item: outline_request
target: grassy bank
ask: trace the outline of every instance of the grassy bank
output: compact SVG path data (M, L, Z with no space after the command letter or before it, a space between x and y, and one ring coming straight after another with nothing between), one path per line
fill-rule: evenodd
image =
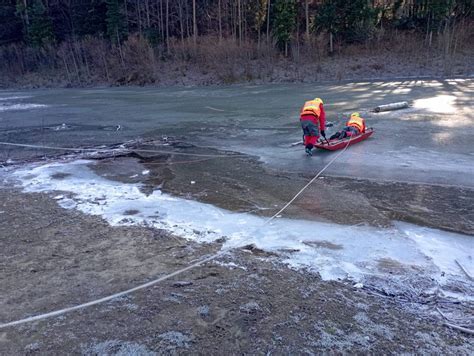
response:
M333 54L328 53L326 36L315 37L310 43L293 42L289 55L285 57L276 48L274 43L248 41L239 43L232 39L219 39L211 36L201 37L196 44L187 39L171 41L168 48L152 46L143 36L131 36L119 46L110 44L107 40L91 37L76 41L65 41L60 44L34 48L19 44L0 47L0 87L6 88L15 87L25 88L44 87L78 87L102 85L118 86L125 85L193 85L226 84L245 82L263 83L276 82L314 82L326 80L344 80L372 78L415 76L461 76L474 74L474 45L468 40L472 30L472 26L455 33L444 35L431 39L416 34L392 32L382 33L375 39L367 43L349 46L336 45Z

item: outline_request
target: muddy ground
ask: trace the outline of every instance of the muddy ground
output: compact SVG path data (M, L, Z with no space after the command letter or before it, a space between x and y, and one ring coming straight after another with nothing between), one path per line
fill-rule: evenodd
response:
M281 266L263 253L240 250L229 256L189 272L177 278L108 303L46 320L6 329L0 332L0 353L5 354L138 354L191 352L201 354L243 353L254 354L312 353L323 349L327 351L388 353L415 352L468 354L474 351L473 340L442 325L440 319L428 311L434 307L407 306L388 298L372 296L341 282L322 282L317 275L294 271ZM160 231L137 227L122 228L112 227L98 218L59 208L51 198L41 194L20 194L14 190L1 189L1 209L8 212L8 218L2 213L1 233L2 255L2 297L1 320L11 320L76 304L116 292L187 265L193 260L215 251L220 246L197 244L178 239ZM231 269L219 264L233 262L239 266Z
M226 256L172 279L107 303L45 320L0 330L0 354L116 354L135 355L188 353L207 354L239 353L248 354L309 354L324 351L360 353L443 353L472 354L474 347L473 338L446 327L434 308L469 316L469 304L452 304L442 300L419 303L384 295L375 295L371 289L355 289L349 281L322 281L317 274L292 270L280 264L277 256L250 248L236 250ZM0 314L2 323L82 303L132 287L183 267L218 250L221 244L199 244L175 237L166 232L146 227L112 227L102 219L59 207L51 194L25 194L10 186L0 189L0 236L2 303ZM144 191L160 186L163 191L210 203L235 211L247 211L268 216L307 181L306 177L269 171L252 158L201 161L194 164L180 164L184 159L163 155L144 159L126 157L103 160L95 166L96 171L107 178L129 182L142 181ZM351 211L349 223L367 222L376 226L387 226L393 218L424 223L430 226L472 234L472 191L444 187L426 186L370 184L366 181L337 178L325 178L317 181L297 204L288 211L289 216L325 219L338 222L344 214L335 214L334 208ZM240 172L258 172L247 177L245 186L240 185L234 174ZM438 202L446 197L459 205L451 211ZM331 209L305 202L332 200ZM145 168L151 171L149 175L133 179L131 174ZM397 268L390 261L386 261L386 268ZM329 244L318 248L339 248Z

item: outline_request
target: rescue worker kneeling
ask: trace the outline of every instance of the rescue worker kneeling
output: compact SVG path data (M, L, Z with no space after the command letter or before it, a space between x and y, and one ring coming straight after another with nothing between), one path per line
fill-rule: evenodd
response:
M306 153L311 156L312 150L317 141L319 137L319 132L325 139L325 112L323 106L323 102L320 98L316 98L313 100L307 101L302 108L300 114L300 121L303 132L303 137L305 148Z
M343 139L347 137L350 137L358 135L361 133L365 133L366 129L365 120L361 118L359 113L355 112L351 114L350 119L346 122L346 126L342 130L335 133L329 139Z

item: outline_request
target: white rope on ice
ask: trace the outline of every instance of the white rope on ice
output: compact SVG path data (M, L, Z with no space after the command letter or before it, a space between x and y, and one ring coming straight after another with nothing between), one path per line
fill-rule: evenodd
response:
M77 148L69 147L49 146L45 145L23 144L7 142L0 142L0 145L9 146L28 148L43 149L65 151L72 151L76 152L80 151L87 152L99 152L128 151L148 153L155 153L175 155L192 156L202 157L219 158L226 158L243 157L248 156L243 154L215 154L215 155L173 151L165 150L141 149L117 148L112 149L100 148Z
M98 299L81 304L66 308L10 322L0 324L0 329L45 319L88 307L109 301L118 297L146 288L200 266L206 263L214 260L222 256L234 247L229 247L188 266L148 282L127 290L120 292ZM344 148L336 155L304 186L276 213L269 218L259 227L253 232L255 232L267 225L281 214L285 210L330 166L344 153L349 145L352 138L350 138ZM241 245L252 237L248 237L240 242Z

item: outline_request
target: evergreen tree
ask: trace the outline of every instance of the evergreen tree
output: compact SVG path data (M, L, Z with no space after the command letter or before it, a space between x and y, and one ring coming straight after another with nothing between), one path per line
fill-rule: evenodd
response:
M0 45L3 44L20 41L23 39L22 28L22 24L21 17L16 15L15 10L15 0L9 0L11 1L6 1L0 4Z
M97 35L102 36L107 33L107 25L106 20L107 4L102 0L90 0L86 3L80 2L74 2L71 7L71 20L73 24L74 31L73 35L80 37L88 35Z
M288 45L291 39L292 34L295 28L296 22L296 4L295 0L277 0L275 4L274 30L274 34L277 40L279 47L284 49L286 57L288 54Z
M378 10L370 6L367 0L327 0L322 5L319 10L315 23L315 30L324 30L333 35L338 39L347 43L362 42L370 37L376 21Z
M108 37L114 42L121 42L127 34L125 19L121 10L121 6L118 0L106 0L107 9L106 13L107 33Z
M251 11L255 14L254 19L254 28L257 33L258 44L260 44L261 32L262 27L266 20L268 5L268 0L255 0L257 1L251 3L250 6Z
M292 36L306 31L306 40L310 37L308 26L311 20L313 29L330 33L330 44L334 38L341 43L364 42L373 35L376 22L386 29L405 29L428 34L430 39L448 30L452 30L459 24L468 31L473 18L473 0L387 0L381 1L353 0L198 0L27 0L0 0L0 45L24 41L36 46L53 41L59 43L72 37L79 38L86 36L106 37L116 44L122 42L129 32L143 34L155 45L162 41L169 42L173 38L180 37L183 44L186 37L192 37L198 27L197 35L202 36L218 33L220 39L233 37L242 40L255 40L260 42L263 30L269 40L271 30L279 48L287 53ZM383 15L379 20L377 11L383 11Z
M54 42L54 36L52 22L47 10L42 1L43 0L35 0L28 10L29 20L29 25L27 25L27 34L26 38L29 43L34 46L40 46L49 43Z
M442 26L449 20L450 14L455 5L456 1L454 0L429 0L428 5L423 14L424 19L423 23L427 23L426 27L428 31L440 31Z

